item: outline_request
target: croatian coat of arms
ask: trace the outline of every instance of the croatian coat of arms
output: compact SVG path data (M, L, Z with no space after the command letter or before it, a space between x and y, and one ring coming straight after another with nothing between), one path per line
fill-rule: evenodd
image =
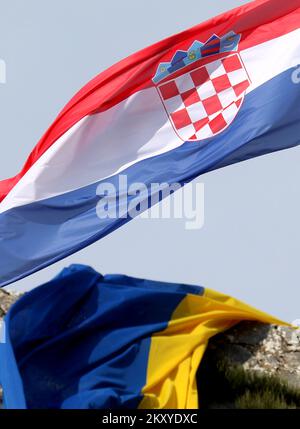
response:
M177 51L170 62L160 64L153 80L169 118L178 136L184 141L197 141L209 138L221 132L230 125L236 116L243 102L245 94L251 82L238 51L240 36L231 32L220 38L214 34L206 43L195 41L187 51Z

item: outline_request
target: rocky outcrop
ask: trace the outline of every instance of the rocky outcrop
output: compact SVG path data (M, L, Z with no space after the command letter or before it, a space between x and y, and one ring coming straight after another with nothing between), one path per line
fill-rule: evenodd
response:
M197 374L200 408L245 408L249 409L258 408L300 408L300 331L292 328L267 325L255 322L242 322L231 329L211 339Z
M229 365L234 366L238 365L242 366L244 370L254 372L258 374L273 375L278 377L289 385L300 389L300 330L287 327L272 326L253 322L243 322L223 334L212 339L209 345L207 353L214 362L225 360Z
M7 312L10 307L21 295L19 294L10 293L3 289L0 289L0 320L2 319Z

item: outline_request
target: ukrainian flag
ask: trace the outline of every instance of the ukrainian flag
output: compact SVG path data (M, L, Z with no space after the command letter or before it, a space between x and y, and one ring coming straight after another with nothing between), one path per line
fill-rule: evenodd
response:
M201 287L157 282L118 275L103 276L89 267L73 265L48 283L24 295L11 309L6 317L6 339L0 346L0 378L4 391L5 404L7 408L59 408L84 409L123 408L190 409L198 407L196 373L210 338L242 320L256 320L267 323L281 324L281 322L235 299Z

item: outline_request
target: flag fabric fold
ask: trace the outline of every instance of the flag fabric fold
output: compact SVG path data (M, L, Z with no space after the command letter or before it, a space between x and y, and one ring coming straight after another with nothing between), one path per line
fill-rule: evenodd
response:
M300 73L297 68L300 52L300 1L256 0L137 52L101 73L76 94L45 133L28 158L21 172L14 177L0 182L0 286L4 286L51 264L79 250L112 232L130 220L131 216L99 218L96 207L100 199L97 191L104 182L113 187L117 197L116 208L126 215L132 196L127 195L126 206L122 206L122 197L126 191L119 182L120 174L126 175L128 187L135 183L144 183L151 196L151 183L185 184L203 173L257 156L296 146L300 141ZM159 192L158 199L163 197Z
M26 294L15 303L5 317L5 340L0 346L0 382L3 387L5 406L10 409L62 408L69 409L158 408L189 409L198 407L196 373L210 338L242 320L255 320L267 323L282 324L278 320L235 299L198 286L165 283L133 278L121 275L102 275L87 266L74 265L65 269L50 282L37 288Z

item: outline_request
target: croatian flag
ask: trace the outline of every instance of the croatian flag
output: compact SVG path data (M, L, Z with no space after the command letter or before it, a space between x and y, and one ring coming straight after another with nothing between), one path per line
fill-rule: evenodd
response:
M102 238L132 218L124 216L131 200L122 198L127 191L119 180L121 174L127 176L127 186L135 182L144 183L150 189L151 183L186 183L203 173L256 156L298 145L300 141L300 74L296 65L300 62L300 0L258 0L233 10L149 47L120 62L102 73L89 83L68 103L31 153L22 170L16 177L0 182L0 286L4 286L63 258ZM106 182L114 186L117 192L116 208L124 214L120 217L101 219L97 216L98 186Z

